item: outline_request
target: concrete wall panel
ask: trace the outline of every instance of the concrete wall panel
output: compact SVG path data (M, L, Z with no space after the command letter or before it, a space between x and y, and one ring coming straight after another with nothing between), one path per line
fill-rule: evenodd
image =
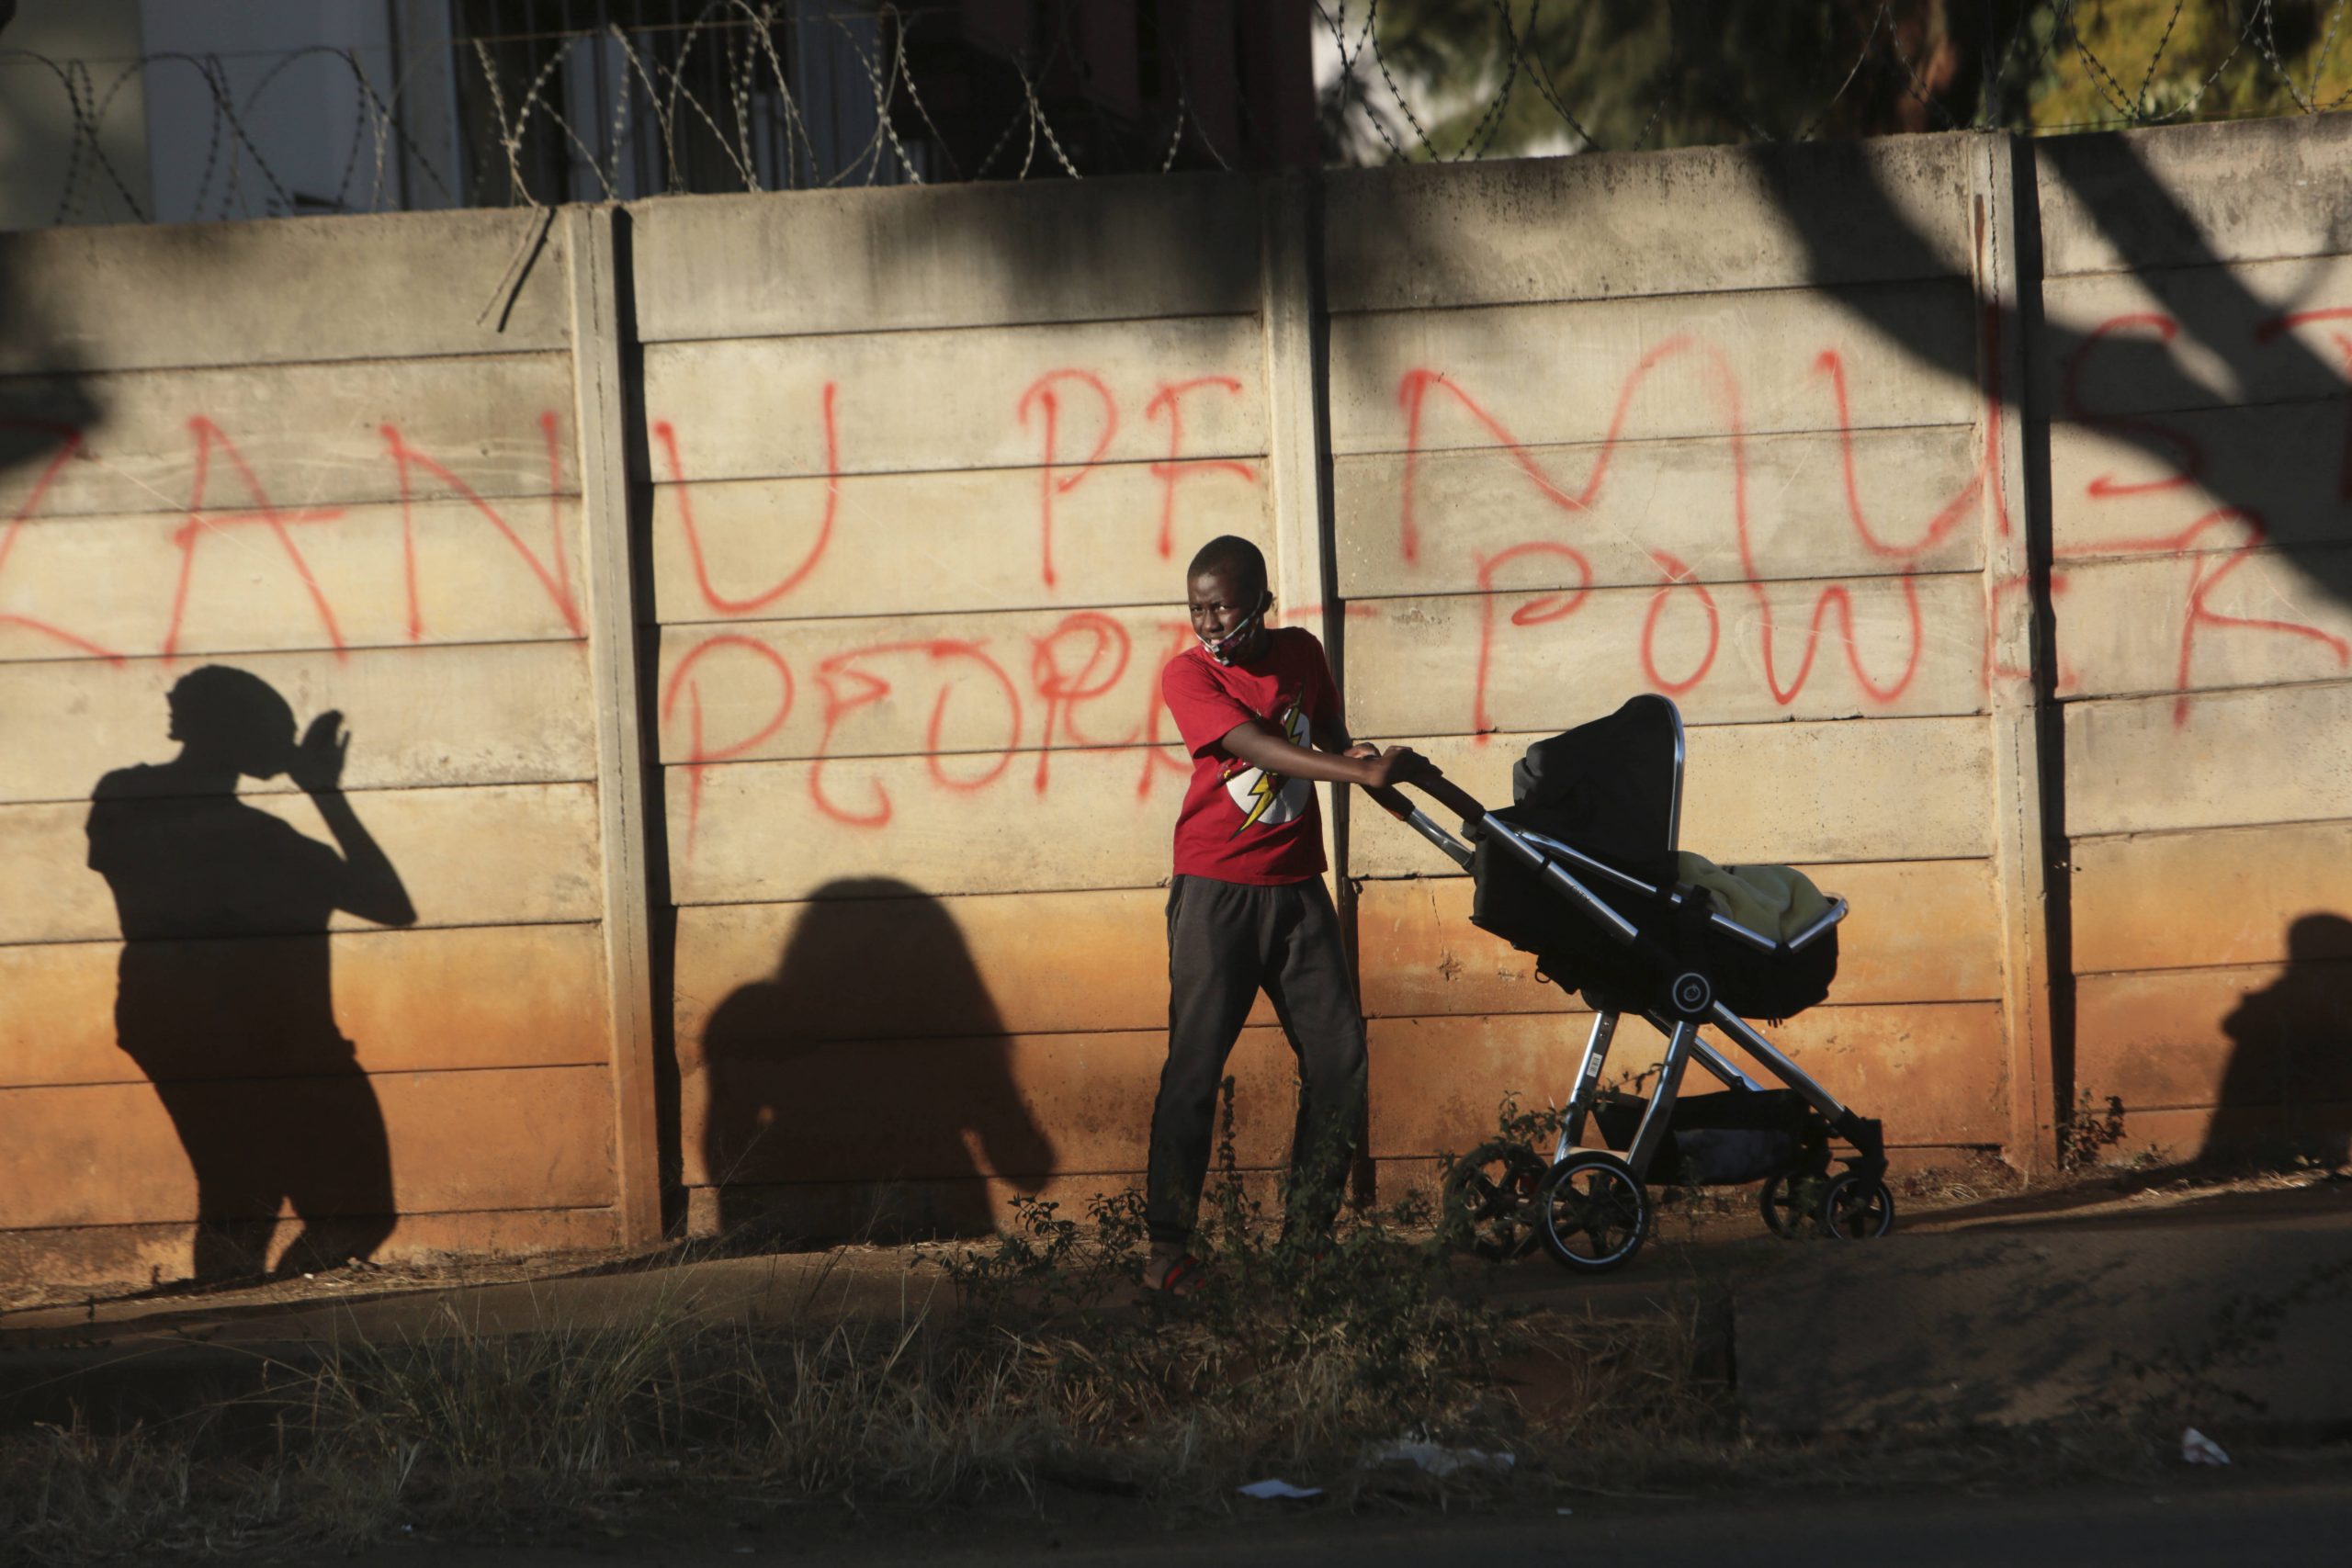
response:
M2055 604L2058 653L2068 695L2089 697L2293 684L2342 678L2352 667L2352 609L2335 590L2313 581L2301 556L2267 550L2237 556L2210 554L2068 565Z
M265 680L292 706L298 730L329 710L342 712L351 743L343 777L346 788L586 781L594 775L594 723L584 643L519 643L466 648L425 647L358 652L341 659L324 652L234 656L233 666ZM14 732L40 741L0 754L0 802L87 800L102 774L136 761L164 761L174 753L167 694L197 660L137 660L118 665L85 660L50 663L0 663L0 711ZM296 787L283 776L246 784L250 791L285 794Z
M594 789L586 784L358 792L349 803L401 877L423 926L451 926L582 921L597 918L601 902ZM0 906L0 943L112 940L119 935L119 917L107 883L87 866L86 802L0 807L0 861L12 866L20 896ZM324 842L333 841L308 799L259 794L248 802ZM187 842L186 875L217 878L201 843ZM340 912L331 921L337 930L366 929L368 923Z
M1165 879L1183 774L1155 749L1134 748L1062 752L983 754L944 761L909 757L720 764L667 771L673 895L680 905L800 899L829 882L876 875L895 876L936 894L1151 886Z
M1247 457L1265 452L1261 331L1254 318L1221 317L1090 325L750 340L650 345L645 353L645 396L658 479L694 480L1006 467L1051 468L1074 489L1089 462ZM1198 381L1204 384L1151 412L1163 389ZM1182 446L1174 443L1169 407L1181 423ZM827 442L825 408L831 401L833 441Z
M1172 470L1147 463L1105 463L1079 474L1057 474L1047 524L1044 473L1035 469L994 469L816 479L662 484L652 491L655 612L665 625L751 618L869 615L1153 604L1182 606L1183 568L1198 547L1218 534L1237 534L1272 549L1272 491L1260 458ZM922 548L904 548L903 531L920 527ZM1045 581L1049 553L1055 581Z
M2052 276L2332 254L2346 248L2339 216L2352 205L2352 124L2337 116L2316 116L2045 139L2032 142L2040 197L2044 268Z
M1145 1165L1152 1104L1166 1051L1165 1032L906 1042L868 1041L750 1052L710 1060L681 1081L687 1185L708 1185L717 1172L731 1182L926 1180L985 1175L1036 1179L1054 1172L1138 1176ZM1227 1067L1236 1087L1237 1155L1243 1165L1268 1166L1286 1156L1295 1113L1295 1073L1291 1054L1277 1029L1246 1029Z
M324 970L331 979L336 1025L356 1046L360 1066L373 1072L603 1064L608 1056L601 934L594 925L345 932L330 936L159 943L141 956L147 983L184 997L189 1024L176 1077L244 1078L298 1077L315 1064L322 1043L288 990L289 982ZM93 941L0 948L0 989L11 1001L0 1019L0 1087L139 1082L149 1075L117 1046L115 1010L121 943Z
M664 198L630 207L638 326L644 342L1094 321L1255 311L1259 301L1258 205L1252 184L1243 177L1188 175L1164 178L1089 179L1082 189L1058 181L798 192L783 200L759 196Z
M2111 1095L2123 1100L2127 1136L2134 1111L2228 1107L2245 1109L2352 1102L2352 1035L2346 1031L2343 998L2352 982L2352 960L2340 958L2283 964L2086 976L2078 983L2077 1084L2101 1107Z
M2317 959L2352 956L2352 822L2313 823L2086 840L2073 846L2073 959L2076 974L2277 963L2299 949ZM2316 923L2296 929L2309 916Z
M1752 147L1340 171L1328 175L1329 301L1336 312L1659 294L1663 295L1964 274L1969 261L1964 138L1896 139L1837 147L1829 155L1852 165L1835 178L1823 178L1826 149ZM1885 196L1884 212L1851 199L1848 180L1867 180Z
M1981 396L1968 380L1917 375L1917 358L1973 365L1978 312L1962 282L1880 285L1867 302L1852 290L1796 290L1340 317L1331 321L1331 442L1336 454L1723 435L1973 423ZM1909 347L1893 344L1867 324L1870 314L1899 314L1917 337ZM1825 355L1834 355L1850 392L1840 418L1838 378L1825 373Z
M1340 585L1349 599L1480 591L1496 558L1515 550L1499 580L1530 587L1655 585L1668 580L1667 558L1678 576L1707 583L1973 570L1983 563L1973 485L1982 463L1981 439L1965 426L1852 433L1657 441L1613 452L1600 446L1540 447L1521 454L1497 447L1340 457L1334 465ZM1408 479L1414 553L1404 548ZM1848 490L1845 457L1849 439L1854 488Z
M1767 1036L1860 1114L1883 1119L1890 1145L1998 1145L2007 1134L2007 1076L1997 1004L1815 1009ZM1503 1094L1514 1092L1522 1110L1562 1102L1569 1091L1586 1032L1585 1020L1570 1016L1527 1014L1380 1020L1371 1026L1372 1152L1381 1158L1465 1151L1495 1134ZM1638 1021L1620 1031L1604 1081L1615 1081L1656 1066L1665 1043Z
M1489 728L1523 733L1557 720L1570 694L1685 686L1675 697L1687 723L1700 725L1798 719L1975 713L1984 704L1984 589L1974 574L1763 584L1702 593L1693 589L1633 588L1383 600L1349 623L1347 654L1353 727L1375 734L1464 734Z
M662 759L673 764L715 754L735 759L1001 754L1008 749L1114 745L1177 736L1173 722L1159 716L1160 671L1171 656L1194 641L1179 602L1176 607L752 623L722 631L703 627L665 631L661 641Z
M1997 999L1999 992L1996 912L1988 864L1982 860L1835 864L1807 869L1827 892L1849 898L1852 911L1839 929L1840 964L1831 999L1838 1005ZM1579 998L1535 979L1533 958L1469 924L1473 886L1466 877L1366 882L1358 898L1357 937L1364 1010L1369 1017L1403 1017L1583 1010Z
M1982 859L1989 853L1990 827L1983 806L1989 785L1989 756L1982 725L1964 717L1694 728L1690 732L1682 811L1682 845L1720 863L1806 863L1901 859ZM1429 742L1424 750L1444 772L1488 806L1510 803L1510 768L1536 735L1494 735L1487 745L1450 739ZM1452 867L1409 830L1375 812L1355 812L1351 818L1351 871L1376 877L1424 874Z
M2256 1161L2281 1162L2293 1154L2310 1155L2329 1163L2341 1163L2352 1143L2352 1102L2181 1110L2125 1112L2122 1141L2101 1153L2102 1161L2112 1165L2174 1164L2206 1158L2233 1162Z
M675 1027L682 1060L697 1061L712 1015L749 987L745 1001L776 988L791 1001L764 1032L801 1041L909 1040L1000 1032L1019 1035L1113 1031L1164 1031L1167 1021L1166 892L1158 888L925 898L888 878L840 885L820 903L690 906L678 914ZM1272 1023L1272 1007L1261 997L1251 1017Z
M398 1212L585 1207L612 1201L609 1076L602 1066L379 1075L367 1080L379 1103L393 1156L392 1188ZM0 1096L0 1231L194 1220L196 1184L170 1119L147 1084L7 1089ZM195 1112L214 1122L251 1128L252 1183L262 1186L292 1174L314 1182L317 1210L325 1214L365 1213L368 1176L334 1140L335 1121L317 1117L323 1078L221 1081L190 1089Z
M2221 406L2248 406L2335 397L2346 368L2342 310L2352 307L2352 257L2323 254L2235 265L2137 271L2049 280L2043 291L2046 319L2075 345L2063 355L2044 355L2043 406L2073 415L2151 413Z
M0 234L0 269L26 319L41 322L46 362L23 362L0 348L0 374L97 367L119 369L261 365L563 348L568 338L560 236L550 231L517 282L502 288L519 249L546 226L542 213L516 209L371 215L238 222L70 228Z
M106 654L128 658L171 651L186 657L269 650L571 639L584 635L586 608L579 504L571 498L351 506L277 537L258 514L209 515L208 525L189 534L185 514L52 520L28 524L14 536L0 577L0 661Z
M2330 399L2254 407L2224 407L2121 419L2111 423L2059 421L2049 427L2054 547L2064 561L2109 556L2235 552L2259 534L2272 545L2323 550L2342 547L2352 502L2344 492L2345 464L2352 430L2341 400Z
M38 377L0 380L0 421L58 422L86 400L97 408L70 461L24 462L0 473L0 516L57 517L190 509L218 517L274 511L300 534L325 521L318 512L366 502L398 502L405 465L411 500L463 494L416 457L429 459L477 495L494 498L577 493L571 465L571 389L568 355L540 353L277 367L263 375L241 368L85 374L73 384ZM410 461L397 462L386 429L397 431Z
M2343 742L2352 719L2352 685L2332 684L2212 693L2184 703L2174 697L2120 699L2068 705L2065 716L2066 832L2077 836L2352 818L2352 751Z

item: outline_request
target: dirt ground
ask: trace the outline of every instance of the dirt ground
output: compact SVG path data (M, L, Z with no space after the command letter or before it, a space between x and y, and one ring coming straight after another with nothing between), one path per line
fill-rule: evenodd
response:
M2217 1224L2256 1202L2267 1213L2307 1204L2324 1210L2352 1195L2352 1172L2313 1166L2282 1169L2099 1168L2030 1180L1990 1159L1969 1167L1923 1171L1894 1178L1898 1229L1909 1233L2211 1218ZM345 1266L342 1269L273 1280L156 1288L130 1285L34 1289L0 1302L0 1333L67 1321L61 1309L79 1308L82 1321L95 1327L187 1312L242 1314L311 1305L650 1269L737 1254L722 1242L687 1242L628 1252ZM1661 1193L1654 1249L1750 1238L1762 1231L1753 1187ZM883 1272L901 1270L916 1248L876 1242L811 1246L848 1267Z

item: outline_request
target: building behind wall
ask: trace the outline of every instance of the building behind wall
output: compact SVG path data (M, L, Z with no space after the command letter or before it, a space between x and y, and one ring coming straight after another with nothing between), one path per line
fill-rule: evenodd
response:
M1136 0L983 0L897 6L857 0L254 0L232 6L175 0L25 0L0 45L0 229L146 220L174 221L641 197L660 194L1230 167L1313 164L1317 153L1308 6Z

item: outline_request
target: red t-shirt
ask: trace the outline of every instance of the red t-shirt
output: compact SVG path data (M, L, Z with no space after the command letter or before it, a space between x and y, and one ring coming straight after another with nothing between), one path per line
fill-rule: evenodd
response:
M1162 671L1161 694L1195 762L1174 832L1173 872L1240 884L1278 886L1319 876L1327 867L1315 786L1310 781L1269 775L1225 750L1223 737L1250 719L1267 719L1300 748L1312 746L1312 726L1338 716L1338 697L1317 638L1300 628L1274 628L1259 656L1247 664L1219 665L1196 645L1172 658Z

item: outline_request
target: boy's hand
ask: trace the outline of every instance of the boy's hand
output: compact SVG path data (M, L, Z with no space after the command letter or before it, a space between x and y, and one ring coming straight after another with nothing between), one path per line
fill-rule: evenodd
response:
M1351 749L1349 754L1366 762L1365 774L1360 782L1367 788L1387 788L1428 776L1434 771L1429 761L1408 747L1393 746L1380 751L1367 745Z

